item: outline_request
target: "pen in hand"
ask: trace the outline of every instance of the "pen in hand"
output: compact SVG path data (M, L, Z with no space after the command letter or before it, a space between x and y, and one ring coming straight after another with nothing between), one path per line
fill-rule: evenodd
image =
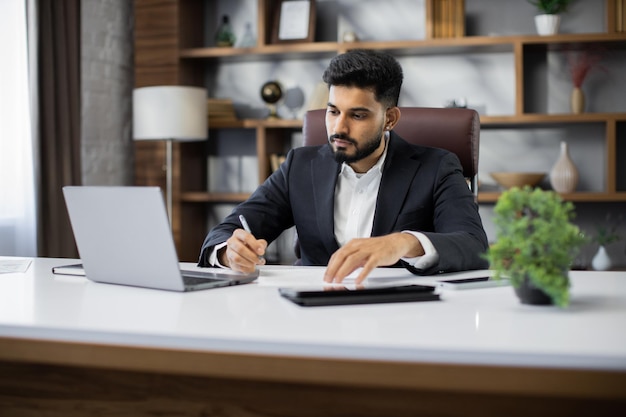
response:
M241 224L246 232L252 234L252 232L247 221L243 215L239 215L239 219Z
M239 219L241 224L245 231L253 235L253 234L246 219L243 215L239 215ZM257 255L260 261L263 257L259 255Z

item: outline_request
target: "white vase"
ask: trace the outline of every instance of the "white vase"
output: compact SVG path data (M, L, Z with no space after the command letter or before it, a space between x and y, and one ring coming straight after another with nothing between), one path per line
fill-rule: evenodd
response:
M535 16L535 23L536 29L538 34L544 36L554 35L554 34L558 33L560 22L560 16L555 14L544 14Z
M612 262L604 246L601 245L592 260L592 267L594 270L601 271L609 270L612 266Z
M577 169L569 155L568 143L563 141L560 144L560 155L550 172L550 183L553 189L559 193L570 193L575 191L578 181L579 175Z

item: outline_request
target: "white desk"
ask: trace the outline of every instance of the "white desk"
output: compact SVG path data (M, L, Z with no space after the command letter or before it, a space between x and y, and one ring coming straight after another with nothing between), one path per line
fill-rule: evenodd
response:
M192 413L200 403L237 415L244 409L252 415L319 415L321 409L325 415L366 415L413 415L417 412L472 415L499 413L517 415L510 405L519 400L525 404L518 414L567 412L571 415L593 410L596 416L626 404L626 272L572 272L572 304L567 309L521 305L510 287L442 292L442 301L330 307L300 307L279 296L277 287L321 283L322 268L265 266L257 283L187 294L93 283L84 278L52 275L51 267L74 262L66 259L35 259L26 273L0 274L0 392L8 392L24 401L19 388L55 381L64 374L64 383L51 389L65 401L53 403L69 416L79 400L95 409L105 403L112 415L125 415L116 394L134 392L134 415L150 415L152 406L164 407L159 399L168 398L167 407ZM400 269L380 269L370 281L431 283L439 277L415 277ZM0 412L34 406L11 400L4 403L0 394ZM176 391L192 390L180 404L167 392L177 380ZM30 398L39 407L51 407L51 392ZM95 392L93 387L109 384L106 390ZM154 375L170 375L157 384ZM149 403L136 399L157 396ZM474 271L465 275L479 275L486 271ZM202 389L210 386L219 387L218 391ZM93 381L93 386L85 386L84 381Z

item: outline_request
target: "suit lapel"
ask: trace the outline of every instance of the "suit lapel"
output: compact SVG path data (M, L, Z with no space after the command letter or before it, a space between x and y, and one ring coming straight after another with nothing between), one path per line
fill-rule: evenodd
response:
M391 232L408 193L420 164L413 149L392 131L390 135L389 146L386 159L377 200L372 232L372 236L380 236Z
M317 213L317 224L325 244L330 254L338 249L338 245L334 237L334 205L335 189L340 166L333 158L327 146L323 146L320 150L317 157L311 162L311 173L315 205L315 213Z

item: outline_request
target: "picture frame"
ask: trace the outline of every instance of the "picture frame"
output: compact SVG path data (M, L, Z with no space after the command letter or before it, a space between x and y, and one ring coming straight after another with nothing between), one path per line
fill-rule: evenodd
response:
M314 38L316 13L315 1L303 0L278 0L276 7L272 38L272 43L290 43L313 42Z

